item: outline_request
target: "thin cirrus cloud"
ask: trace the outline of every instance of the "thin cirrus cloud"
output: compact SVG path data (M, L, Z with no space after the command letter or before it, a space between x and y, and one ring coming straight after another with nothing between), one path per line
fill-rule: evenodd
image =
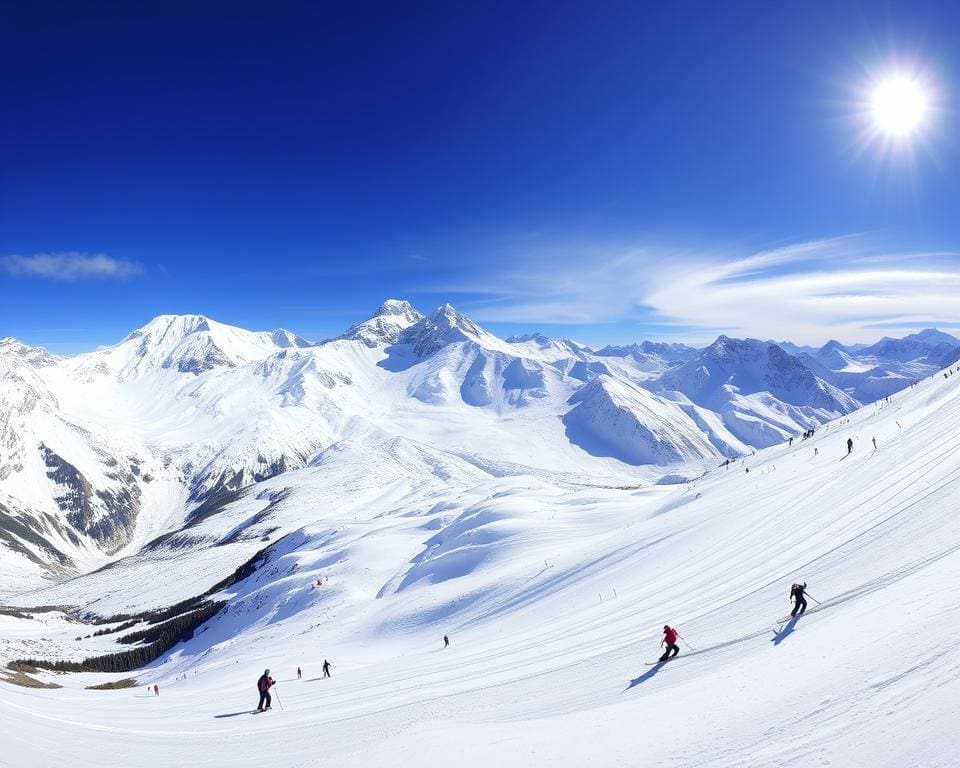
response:
M0 270L12 276L43 278L55 280L70 281L93 279L126 279L143 274L143 267L139 263L125 259L118 259L102 253L62 252L60 253L41 253L29 255L11 255L0 257Z
M726 334L818 344L835 337L847 342L873 341L881 335L878 329L907 332L938 324L954 328L960 320L960 253L887 252L857 235L795 244L742 256L667 248L583 249L573 257L558 251L513 260L514 267L436 288L469 297L463 308L480 322L583 324L626 324L639 331L696 342L709 341L721 328Z

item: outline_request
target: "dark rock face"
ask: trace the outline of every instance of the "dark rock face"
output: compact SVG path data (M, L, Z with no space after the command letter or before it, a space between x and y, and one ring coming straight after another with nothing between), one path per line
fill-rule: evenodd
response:
M0 503L0 541L4 542L11 550L20 554L51 572L51 575L59 575L58 568L65 570L75 570L75 563L48 540L45 536L55 530L75 543L80 543L75 534L67 530L48 514L44 516L44 524L29 515L17 515L15 511ZM47 556L47 560L41 559L23 543L29 544Z
M190 501L208 501L224 493L235 492L247 486L270 478L304 465L305 457L291 457L284 455L271 459L259 455L255 464L235 470L225 470L218 476L201 475L195 482Z
M91 537L106 551L111 554L122 548L132 538L141 502L141 492L132 473L118 468L120 464L114 460L104 462L112 471L107 472L107 477L118 482L119 487L110 489L95 489L84 475L74 466L42 443L40 449L47 471L47 477L58 487L59 493L53 498L73 528Z

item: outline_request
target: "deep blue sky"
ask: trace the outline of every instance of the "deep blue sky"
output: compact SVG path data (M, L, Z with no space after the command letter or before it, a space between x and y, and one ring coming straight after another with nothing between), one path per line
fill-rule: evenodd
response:
M156 314L194 312L255 329L285 326L314 339L338 332L391 296L408 298L425 310L449 300L499 333L536 329L598 342L655 336L705 337L719 330L766 335L818 336L877 337L882 329L957 322L948 305L917 305L933 284L953 285L960 230L958 87L960 83L960 5L954 2L569 3L551 2L460 3L1 3L0 25L0 332L65 353L115 341ZM871 77L905 66L929 79L937 107L927 130L906 149L863 143L862 100ZM808 259L777 251L766 268L772 293L805 291L806 282L776 280L837 270L836 287L821 285L770 323L762 302L747 319L725 313L745 292L694 302L692 292L754 279L742 260L762 251L823 240ZM857 276L873 258L887 275L869 288L874 300L901 286L902 264L922 272L910 297L853 313L834 309L810 323L822 297L861 295ZM715 278L674 290L690 272L719 265Z

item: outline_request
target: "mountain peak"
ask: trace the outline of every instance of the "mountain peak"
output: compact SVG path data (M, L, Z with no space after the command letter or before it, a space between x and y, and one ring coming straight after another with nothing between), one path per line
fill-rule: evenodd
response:
M268 357L281 349L310 346L309 342L282 328L272 332L255 332L217 322L199 314L169 315L156 316L142 327L132 332L118 344L78 358L78 365L81 370L87 371L87 364L95 360L94 369L112 370L121 380L142 375L147 372L170 369L185 373L199 374L216 368L233 368Z
M717 358L723 358L732 355L742 354L745 350L753 348L763 343L755 340L732 338L724 334L720 334L702 353L706 355Z
M449 303L445 303L434 311L431 315L429 319L437 325L453 329L459 329L474 335L479 335L485 333L478 325L461 313Z
M846 351L846 347L840 342L834 339L831 339L822 346L819 351L822 354L826 354L831 352L834 350Z
M345 332L330 341L350 340L360 342L370 348L396 343L403 331L422 320L424 316L408 300L388 299L381 304L370 318L352 326Z
M272 341L277 347L282 349L291 348L304 348L314 346L311 342L286 329L279 328L269 333Z
M513 344L532 343L542 348L551 345L552 339L540 332L530 332L522 334L515 334L506 339L507 342Z
M372 318L383 317L402 317L408 319L412 322L416 322L424 316L408 301L396 299L386 299L373 314Z
M44 348L27 345L12 337L0 338L0 354L9 354L35 368L47 367L55 364L60 358L52 354Z
M457 310L447 302L438 308L431 314L405 330L399 339L401 343L411 344L417 357L423 358L431 355L447 345L462 342L474 342L487 349L510 352L509 345L489 333Z
M143 326L128 335L128 339L137 338L153 334L163 334L171 332L181 335L187 335L197 332L210 330L210 319L200 314L162 314L155 317Z
M960 339L938 329L930 327L904 337L903 341L916 341L927 345L934 346L941 344L947 344L951 346L960 346Z

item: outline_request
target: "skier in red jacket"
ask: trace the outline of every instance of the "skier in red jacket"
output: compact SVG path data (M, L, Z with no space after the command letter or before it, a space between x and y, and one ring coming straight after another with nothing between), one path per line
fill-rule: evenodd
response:
M271 696L269 692L270 687L273 686L275 681L270 676L270 670L266 669L264 673L258 680L257 686L260 696L259 704L256 711L260 712L271 709Z
M679 648L676 643L678 636L677 631L668 625L664 625L663 633L664 637L661 642L661 645L666 644L666 650L659 660L661 662L665 662L679 653Z

